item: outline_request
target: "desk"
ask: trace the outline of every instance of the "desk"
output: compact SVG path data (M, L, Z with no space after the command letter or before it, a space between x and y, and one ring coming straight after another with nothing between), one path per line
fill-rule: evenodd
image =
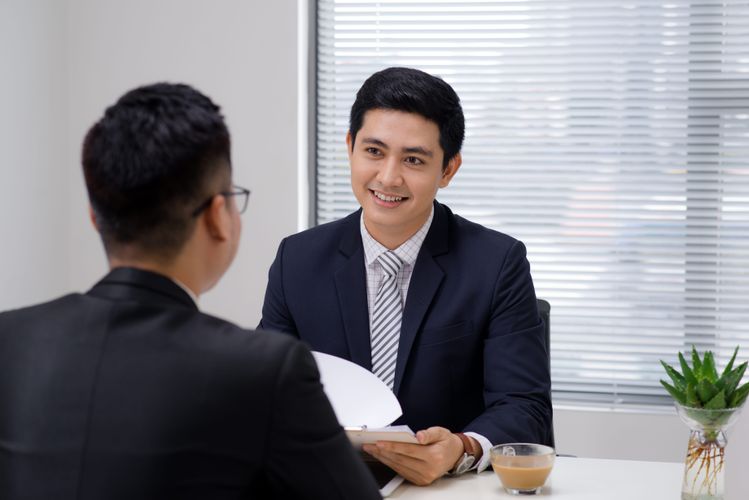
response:
M683 469L683 463L669 463L557 457L552 473L542 494L534 497L520 496L512 496L505 492L495 474L490 469L480 474L469 473L456 477L444 477L426 488L404 483L388 498L402 500L457 500L461 499L492 500L502 499L541 498L548 497L561 500L665 500L680 498Z

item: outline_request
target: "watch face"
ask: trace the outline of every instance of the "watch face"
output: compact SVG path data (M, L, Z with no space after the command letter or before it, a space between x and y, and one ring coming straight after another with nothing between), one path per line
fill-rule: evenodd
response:
M456 475L462 474L469 470L475 461L475 457L466 453L464 453L463 457L457 466L455 470Z

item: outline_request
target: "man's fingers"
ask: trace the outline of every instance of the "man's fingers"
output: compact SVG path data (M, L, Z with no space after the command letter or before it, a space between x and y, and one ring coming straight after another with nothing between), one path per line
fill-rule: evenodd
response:
M372 454L379 460L387 459L390 462L399 464L410 469L419 469L425 467L425 462L424 460L407 455L403 455L395 452L391 452L383 449L377 448L379 449Z
M400 475L410 482L417 485L422 486L430 484L435 480L443 475L443 471L434 468L433 463L433 457L428 454L423 458L401 453L397 451L388 450L388 448L399 448L391 445L398 445L403 443L385 442L378 442L378 445L365 445L364 449L374 457L397 472ZM430 447L418 446L415 447L423 454Z
M406 456L390 453L379 449L372 452L373 456L410 482L421 486L429 484L434 481L437 477L427 477L428 470L425 470L425 463L421 461Z
M428 451L423 445L419 444L404 443L391 441L377 441L375 445L378 449L411 457L418 457L424 460L426 460L428 456Z
M407 479L411 476L416 475L416 471L413 466L414 459L413 458L384 450L374 445L365 445L364 448L370 455L391 468ZM411 466L409 466L409 462L411 462Z
M418 431L416 435L419 444L424 445L431 444L443 440L447 439L452 433L447 429L442 427L435 427L437 426Z
M452 467L458 458L458 448L462 451L463 446L459 438L443 427L431 427L417 433L417 439L420 444L379 441L375 444L364 445L364 450L383 463L387 465L412 483L419 485L429 484L441 476Z

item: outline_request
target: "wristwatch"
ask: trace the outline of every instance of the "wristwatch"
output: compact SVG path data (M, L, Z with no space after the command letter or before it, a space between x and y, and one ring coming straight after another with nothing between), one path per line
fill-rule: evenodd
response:
M483 449L478 444L474 447L473 441L463 433L455 433L462 441L464 448L464 452L462 456L458 461L451 472L452 475L460 475L468 471L473 465L479 461L483 453Z

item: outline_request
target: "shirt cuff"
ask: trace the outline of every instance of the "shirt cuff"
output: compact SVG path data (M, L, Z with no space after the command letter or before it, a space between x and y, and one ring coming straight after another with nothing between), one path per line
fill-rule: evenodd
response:
M481 446L483 451L482 456L478 463L473 465L469 470L477 470L479 473L485 470L489 466L490 462L490 450L492 445L488 439L481 435L473 432L465 432L464 434L477 440Z

